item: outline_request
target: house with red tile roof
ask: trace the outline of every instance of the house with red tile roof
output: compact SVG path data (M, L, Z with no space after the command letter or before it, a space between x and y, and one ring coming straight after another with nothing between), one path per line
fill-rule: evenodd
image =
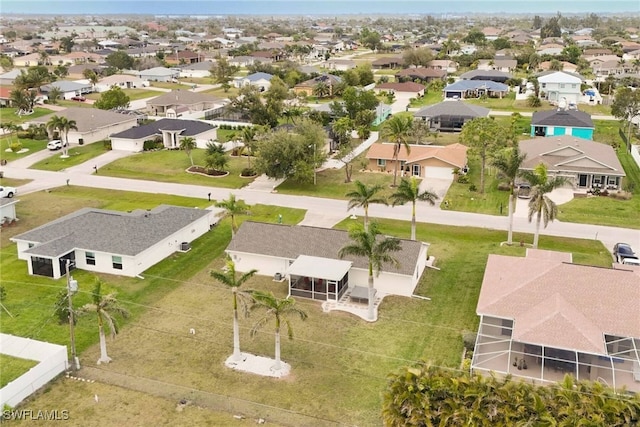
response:
M406 94L412 97L420 97L424 95L426 87L425 85L418 83L409 81L400 83L396 82L381 83L376 85L374 89L375 93L379 94L382 93Z

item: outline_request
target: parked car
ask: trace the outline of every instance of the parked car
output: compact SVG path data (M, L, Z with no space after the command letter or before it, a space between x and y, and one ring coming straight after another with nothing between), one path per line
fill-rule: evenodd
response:
M522 183L517 185L517 197L523 199L527 199L531 198L530 191L531 193L531 186L526 183Z
M623 263L624 259L629 258L636 258L635 253L630 245L626 243L616 243L613 248L613 255L617 263Z
M52 151L58 150L63 148L64 145L62 141L60 140L53 140L49 142L48 141L47 148L48 149Z
M76 101L82 102L86 101L86 98L83 96L75 96L71 98L71 100Z
M633 256L635 257L627 257L622 260L622 264L626 265L639 266L640 268L640 258Z
M5 198L12 198L16 193L17 195L17 189L13 187L3 186L1 187L0 188L0 197Z

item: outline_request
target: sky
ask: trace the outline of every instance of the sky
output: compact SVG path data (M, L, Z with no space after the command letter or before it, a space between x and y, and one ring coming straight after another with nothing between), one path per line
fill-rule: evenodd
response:
M640 0L593 1L589 0L456 0L329 0L189 0L82 0L0 0L0 15L13 14L71 14L90 15L115 14L180 15L294 15L395 14L446 14L463 15L469 13L487 13L491 14L510 13L554 14L558 12L565 13L640 13Z

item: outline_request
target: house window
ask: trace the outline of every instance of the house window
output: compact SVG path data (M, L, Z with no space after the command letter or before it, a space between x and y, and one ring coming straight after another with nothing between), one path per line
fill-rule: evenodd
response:
M33 248L34 247L34 243L28 243L28 248Z
M541 86L541 88L546 88L546 83L542 83Z
M380 167L385 167L386 165L386 160L384 159L378 159L377 161L377 165Z
M112 256L112 265L113 269L115 269L122 270L123 266L122 265L122 257L120 256Z
M607 185L611 186L615 186L617 185L617 181L616 177L608 177L608 183Z
M560 88L562 89L565 88L565 84L560 84Z
M574 88L574 90L577 86L577 84L573 84L572 83L571 88Z
M600 185L602 183L601 178L601 176L593 176L593 182L591 182L595 185Z
M96 264L95 257L95 253L91 252L86 252L85 255L86 264L89 265L94 265Z

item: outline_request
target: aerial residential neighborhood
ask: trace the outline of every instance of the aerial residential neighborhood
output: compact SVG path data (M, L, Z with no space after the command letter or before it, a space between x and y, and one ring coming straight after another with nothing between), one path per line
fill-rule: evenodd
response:
M640 412L640 9L630 0L608 5L514 5L489 1L473 4L321 2L220 2L214 7L192 1L101 5L52 2L27 10L22 2L7 0L0 16L0 392L4 420L15 426L63 420L71 425L362 425L639 425Z

